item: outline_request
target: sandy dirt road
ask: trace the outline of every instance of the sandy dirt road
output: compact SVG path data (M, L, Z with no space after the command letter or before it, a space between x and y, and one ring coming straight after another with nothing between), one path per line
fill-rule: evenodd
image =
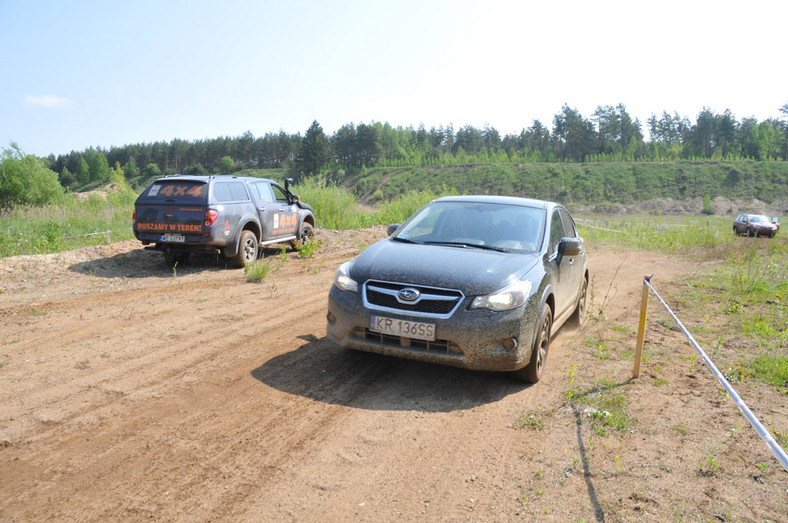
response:
M316 258L305 260L290 252L286 261L275 251L267 253L274 268L263 283L247 283L242 272L208 258L170 271L158 253L143 251L135 241L53 255L0 259L0 521L96 521L119 520L192 521L429 521L608 520L665 520L681 514L708 519L731 494L718 476L711 489L670 499L677 482L695 482L696 464L671 463L676 475L659 466L641 473L660 445L677 448L688 442L638 443L640 450L629 450L625 438L609 438L594 444L563 399L574 365L593 366L584 344L588 331L561 331L554 339L544 380L535 386L525 386L504 375L471 372L343 350L324 339L327 295L336 267L385 234L382 228L353 232L318 231L323 244ZM589 250L593 292L598 305L608 296L605 315L620 324L636 326L641 276L654 272L667 282L687 269L681 261L661 255ZM768 520L785 509L786 481L775 469L774 480L762 494L767 507L736 513ZM512 424L527 411L542 412L549 425L543 430L516 430ZM654 387L646 383L632 386L630 395L648 399ZM627 458L628 477L612 462L613 455ZM612 369L623 383L630 363L623 362ZM745 447L759 453L758 439L749 435ZM736 419L735 411L724 409L722 425ZM652 431L650 416L642 413L640 426ZM705 401L688 394L702 413Z

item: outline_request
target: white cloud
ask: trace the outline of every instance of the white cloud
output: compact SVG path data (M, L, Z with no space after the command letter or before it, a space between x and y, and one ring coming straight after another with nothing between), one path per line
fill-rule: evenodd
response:
M73 105L74 101L67 98L51 95L39 95L39 96L27 94L24 98L24 104L27 106L32 106L41 107L49 109L61 109L69 107Z

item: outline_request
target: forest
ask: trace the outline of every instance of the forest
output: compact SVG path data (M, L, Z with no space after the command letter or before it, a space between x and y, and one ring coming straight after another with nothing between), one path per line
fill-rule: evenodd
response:
M436 127L393 127L387 123L348 123L329 136L315 120L304 134L270 133L257 137L248 131L241 136L190 141L180 140L126 145L105 150L94 148L48 157L49 168L58 173L62 185L82 184L107 177L111 166L120 165L128 179L141 175L229 173L244 169L284 169L308 176L325 171L333 172L376 167L412 167L436 165L611 162L660 162L686 160L788 160L788 104L779 109L782 117L760 122L753 118L737 119L729 110L719 115L704 107L693 124L687 117L665 112L660 116L652 115L646 123L649 139L644 139L643 124L629 115L623 105L614 106L601 106L588 118L566 105L554 117L551 129L537 120L518 134L501 135L494 127L485 126L482 130L468 125L455 130L452 125Z
M131 144L107 149L93 148L39 159L23 152L14 143L0 155L0 211L19 205L41 205L63 190L79 192L122 178L136 188L156 176L179 173L188 174L244 173L272 177L316 178L343 187L367 201L391 199L407 191L451 187L465 191L524 195L567 202L625 202L664 197L680 198L725 196L735 198L757 198L768 202L788 196L788 103L779 109L781 117L758 122L754 117L738 120L729 110L719 115L704 107L693 122L677 113L652 115L644 125L629 115L624 105L599 107L589 118L565 104L548 127L537 120L518 134L501 135L494 127L412 127L393 127L387 123L348 123L329 136L316 120L303 134L269 133L257 138L249 131L238 137Z

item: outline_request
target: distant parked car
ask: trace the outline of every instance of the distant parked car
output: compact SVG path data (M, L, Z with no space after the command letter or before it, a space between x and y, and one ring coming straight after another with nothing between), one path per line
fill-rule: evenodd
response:
M419 210L404 223L389 226L389 235L339 267L329 294L327 338L346 348L478 370L512 372L516 378L533 383L541 379L553 333L568 319L580 325L584 315L589 276L584 243L567 208L552 202L511 197L477 196L456 196L437 199Z
M739 214L733 224L733 232L738 235L744 234L747 236L765 236L772 237L779 231L779 223L776 217L772 219L764 215L746 214Z

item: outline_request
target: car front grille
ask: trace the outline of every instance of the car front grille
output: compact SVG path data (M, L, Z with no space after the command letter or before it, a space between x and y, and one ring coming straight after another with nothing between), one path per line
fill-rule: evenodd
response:
M364 303L367 308L397 313L424 317L445 319L451 316L463 300L464 294L458 290L446 289L398 283L377 281L369 281L364 284ZM410 302L400 298L399 293L404 289L417 292L418 298Z
M446 340L438 340L430 341L401 337L372 331L368 328L364 328L358 327L352 332L351 336L367 342L373 342L383 347L388 347L396 349L401 349L403 348L424 353L430 353L447 354L459 357L462 353L458 346L450 341Z

